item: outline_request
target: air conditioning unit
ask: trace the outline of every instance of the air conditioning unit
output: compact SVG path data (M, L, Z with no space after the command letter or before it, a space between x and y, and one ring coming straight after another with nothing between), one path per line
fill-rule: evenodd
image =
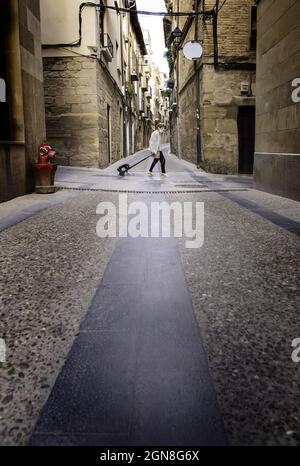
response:
M101 54L107 62L112 62L113 57L109 48L107 47L102 47L101 50Z
M110 38L109 34L105 33L104 32L101 47L101 54L107 62L111 62L113 60L114 54L114 49L113 44Z

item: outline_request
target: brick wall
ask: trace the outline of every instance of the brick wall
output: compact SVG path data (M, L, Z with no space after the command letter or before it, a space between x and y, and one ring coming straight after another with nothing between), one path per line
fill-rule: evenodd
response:
M255 52L250 52L250 42L251 10L251 6L255 5L255 0L228 0L220 12L218 18L218 29L219 53L221 57L230 57L235 56L242 57L255 56ZM211 22L207 20L204 24L202 20L198 23L205 43L204 54L206 57L213 56L213 41L212 26ZM211 10L215 5L215 0L206 0L205 2L206 10ZM220 0L220 7L222 3Z

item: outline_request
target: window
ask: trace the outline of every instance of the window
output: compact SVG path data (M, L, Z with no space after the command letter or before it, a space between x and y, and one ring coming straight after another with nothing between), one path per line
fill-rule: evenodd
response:
M250 43L250 50L256 50L257 38L257 6L253 6L251 9L251 24Z

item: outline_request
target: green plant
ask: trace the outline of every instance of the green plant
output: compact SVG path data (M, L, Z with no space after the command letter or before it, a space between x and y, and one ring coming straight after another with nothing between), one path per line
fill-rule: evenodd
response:
M166 40L167 52L165 52L165 58L167 59L169 66L170 70L172 70L174 66L176 59L177 48L176 43L172 34L170 33Z
M165 97L170 97L172 93L171 89L166 89L161 91L162 97L167 98Z
M167 10L169 13L173 12L173 2L172 0L168 0L167 2L166 0L166 6Z
M167 85L168 89L173 89L175 85L175 80L172 78L171 78L167 81Z

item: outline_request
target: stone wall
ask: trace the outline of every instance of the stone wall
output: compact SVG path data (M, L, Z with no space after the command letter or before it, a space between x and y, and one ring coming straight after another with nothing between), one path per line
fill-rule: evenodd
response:
M103 168L123 157L123 107L121 93L111 79L107 70L94 59L79 57L44 57L45 97L46 111L47 136L58 152L58 162L63 165ZM110 109L110 152L109 144L108 105Z
M0 202L4 202L16 197L26 194L26 161L24 144L8 143L0 142Z
M208 171L218 173L237 173L239 157L239 140L237 119L239 106L255 105L255 92L256 88L255 77L255 72L238 70L224 71L216 71L213 65L206 64L200 69L200 115L202 166ZM193 163L197 164L197 131L196 108L196 82L195 73L181 89L179 95L179 108L180 156ZM252 96L241 96L240 87L242 81L252 82ZM174 127L171 135L173 150L177 151L176 131Z
M239 149L238 126L238 106L243 105L255 105L255 72L239 69L224 68L215 69L213 61L214 52L212 24L209 20L204 21L200 16L198 24L198 37L202 41L204 51L199 72L200 100L197 106L196 80L194 62L185 59L183 53L179 52L179 114L180 148L177 148L175 125L172 125L171 136L172 147L183 158L197 164L197 115L196 111L198 105L200 116L202 166L209 171L223 173L237 173L238 169ZM238 68L240 63L246 63L255 64L255 51L250 50L251 7L255 4L254 0L233 0L225 4L219 13L218 22L219 64L236 63ZM241 84L244 80L253 84L248 96L241 96ZM195 27L193 22L183 42L194 39ZM191 10L192 1L186 0L181 0L180 4L181 10ZM215 0L206 0L205 5L207 11L215 7ZM180 18L180 28L184 28L185 20ZM171 121L175 122L174 113Z
M39 144L45 137L45 123L41 42L40 17L39 0L16 0L12 2L5 1L2 7L9 12L14 4L13 14L13 20L9 21L10 26L15 27L14 31L3 28L1 33L10 37L10 44L14 43L14 58L10 57L10 65L13 75L8 83L8 94L10 82L20 83L20 88L13 87L14 99L9 99L10 113L13 117L13 125L18 128L17 132L11 128L10 140L0 144L0 202L31 192L34 188L34 182L31 164L36 158ZM14 26L13 22L19 22Z
M197 130L196 109L196 80L194 75L189 83L179 92L179 121L180 143L180 157L193 163L197 163L196 156L197 158Z
M121 92L113 82L110 77L104 65L97 64L97 68L98 120L99 145L100 151L99 166L103 168L119 160L123 157L123 106ZM108 128L108 105L110 108L110 124L111 128L110 133L110 159L109 156L108 143L109 139Z
M94 167L99 167L99 144L96 75L96 60L80 57L46 57L44 61L44 74L45 96L47 137L58 152L58 163L64 165Z
M293 84L294 79L300 78L300 0L293 0L286 2L275 0L260 0L258 7L258 43L257 66L257 94L256 137L256 149L254 170L256 187L260 189L294 198L300 199L300 102L292 100Z
M204 157L203 164L204 168L211 172L222 173L238 173L239 151L239 141L237 117L238 117L238 107L244 105L255 105L255 97L241 97L240 92L240 86L242 81L252 82L252 92L255 96L255 72L233 70L220 72L214 70L213 65L204 65L202 73L203 77L201 115L202 143Z
M40 12L39 1L26 0L26 1L19 0L20 38L21 61L23 89L23 99L25 130L26 166L26 189L28 193L34 188L34 183L31 165L37 159L38 147L46 135L45 126L44 92L43 85L43 71L42 60L41 37Z

